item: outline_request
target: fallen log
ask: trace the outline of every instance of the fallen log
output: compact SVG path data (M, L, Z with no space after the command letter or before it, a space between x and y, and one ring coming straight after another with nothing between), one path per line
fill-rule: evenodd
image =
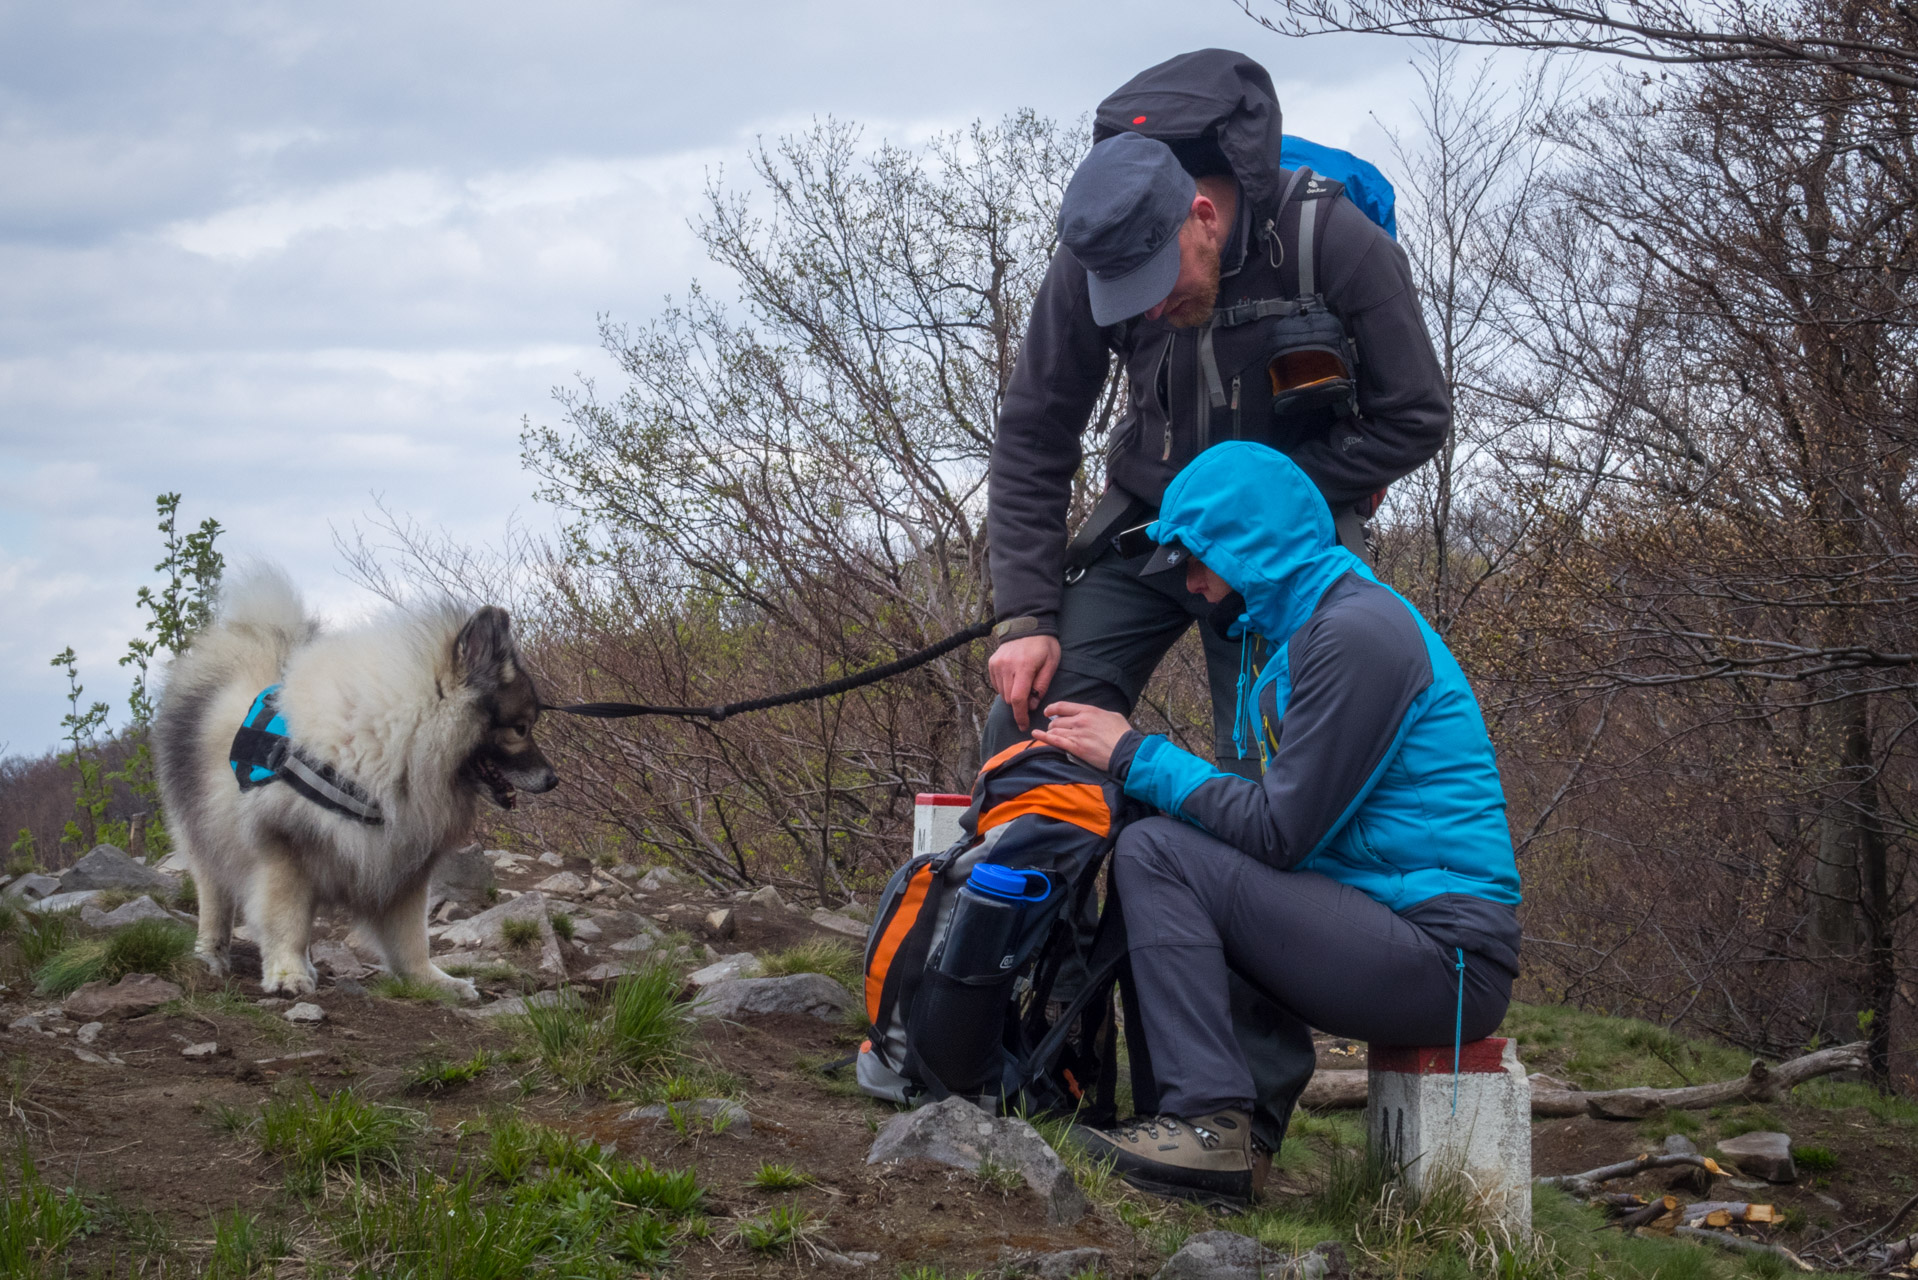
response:
M1675 1088L1634 1088L1586 1092L1545 1077L1535 1078L1530 1109L1534 1117L1566 1117L1586 1115L1604 1119L1641 1119L1669 1109L1696 1110L1736 1101L1779 1101L1799 1084L1840 1071L1865 1069L1867 1062L1864 1041L1811 1053L1770 1068L1756 1060L1746 1075L1735 1080ZM1367 1105L1368 1073L1363 1070L1330 1069L1316 1072L1302 1093L1301 1104L1314 1109L1354 1109Z
M1674 1229L1673 1236L1695 1240L1734 1252L1769 1255L1782 1259L1801 1272L1810 1272L1815 1269L1788 1249L1726 1232L1680 1225Z
M1735 1101L1780 1101L1795 1087L1816 1078L1846 1070L1863 1070L1867 1065L1867 1043L1859 1042L1811 1053L1770 1068L1756 1059L1745 1076L1734 1080L1675 1088L1639 1087L1589 1092L1572 1088L1533 1088L1532 1110L1535 1117L1563 1117L1586 1115L1604 1119L1641 1119L1671 1109L1699 1110Z
M1534 1179L1538 1185L1560 1189L1580 1199L1588 1199L1598 1193L1599 1186L1606 1182L1660 1169L1683 1167L1700 1168L1715 1176L1723 1176L1723 1170L1711 1158L1690 1154L1645 1155L1577 1174L1547 1176ZM1668 1196L1664 1200L1674 1200Z
M1724 1227L1734 1222L1763 1225L1775 1224L1782 1218L1774 1205L1724 1201L1705 1201L1684 1206L1683 1215L1685 1223L1691 1226Z

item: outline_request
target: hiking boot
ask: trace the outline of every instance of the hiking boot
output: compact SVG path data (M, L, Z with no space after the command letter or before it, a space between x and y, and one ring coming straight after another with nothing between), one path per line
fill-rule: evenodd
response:
M1247 1112L1229 1108L1209 1115L1187 1118L1168 1116L1140 1117L1111 1131L1081 1130L1082 1147L1095 1158L1112 1161L1114 1171L1129 1184L1154 1194L1235 1209L1247 1208L1255 1193L1255 1155Z

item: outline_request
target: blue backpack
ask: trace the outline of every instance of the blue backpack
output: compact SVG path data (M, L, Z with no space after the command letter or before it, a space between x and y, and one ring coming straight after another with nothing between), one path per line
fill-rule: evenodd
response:
M1342 184L1348 199L1396 240L1395 193L1393 186L1374 165L1348 152L1285 134L1281 148L1281 166L1288 169L1309 168L1316 174Z

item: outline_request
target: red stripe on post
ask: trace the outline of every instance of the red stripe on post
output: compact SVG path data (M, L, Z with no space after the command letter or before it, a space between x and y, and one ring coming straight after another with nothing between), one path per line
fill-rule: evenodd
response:
M968 795L938 793L916 793L915 804L938 807L969 807L972 798Z
M1454 1069L1454 1048L1450 1044L1439 1046L1395 1046L1373 1045L1368 1047L1368 1071L1423 1075L1451 1075ZM1462 1044L1458 1056L1458 1069L1461 1074L1503 1074L1502 1057L1507 1040L1502 1038L1486 1038Z

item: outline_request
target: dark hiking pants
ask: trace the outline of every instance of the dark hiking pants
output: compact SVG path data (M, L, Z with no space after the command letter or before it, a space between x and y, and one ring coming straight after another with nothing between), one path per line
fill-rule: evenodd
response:
M1113 873L1125 918L1137 1011L1159 1096L1135 1101L1139 1111L1194 1117L1232 1106L1255 1111L1255 1130L1273 1149L1315 1064L1310 1029L1386 1045L1450 1045L1461 998L1458 953L1369 896L1318 873L1278 871L1182 821L1156 816L1129 825L1117 842ZM1493 1033L1506 1012L1512 979L1510 972L1468 950L1464 954L1462 1040L1471 1041Z

